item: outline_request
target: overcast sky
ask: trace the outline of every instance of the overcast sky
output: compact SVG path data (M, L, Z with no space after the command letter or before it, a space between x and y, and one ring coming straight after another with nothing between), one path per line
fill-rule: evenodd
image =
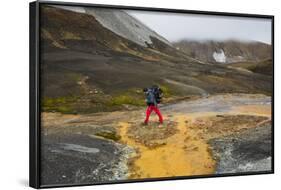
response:
M172 13L153 12L143 11L127 11L128 13L141 21L159 34L166 38L168 40L174 42L183 39L210 40L219 40L234 39L250 41L259 41L271 44L271 19L249 18L233 17L221 16L199 15L192 14Z

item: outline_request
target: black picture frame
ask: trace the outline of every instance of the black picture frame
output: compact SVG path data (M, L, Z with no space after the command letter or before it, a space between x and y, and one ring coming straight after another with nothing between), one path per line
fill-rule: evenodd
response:
M268 15L252 14L240 13L218 12L206 11L188 10L178 9L157 8L147 7L136 7L130 6L110 5L66 2L44 1L34 1L29 4L29 24L30 34L29 49L30 54L29 55L30 59L29 72L30 96L29 100L30 102L29 108L30 116L29 121L30 125L29 130L29 181L30 187L36 188L65 187L107 184L114 184L138 182L145 182L169 180L204 178L223 177L248 175L269 174L274 174L274 15ZM154 178L145 179L123 180L96 183L94 184L78 184L44 185L42 186L40 182L40 125L41 121L40 116L40 43L40 24L39 20L40 14L40 5L61 5L74 6L93 7L117 9L139 10L159 12L182 13L201 15L231 16L245 18L260 18L271 19L271 32L272 39L271 43L272 47L273 74L272 79L272 100L271 104L272 122L272 137L272 162L271 171L255 172L220 174L174 177Z

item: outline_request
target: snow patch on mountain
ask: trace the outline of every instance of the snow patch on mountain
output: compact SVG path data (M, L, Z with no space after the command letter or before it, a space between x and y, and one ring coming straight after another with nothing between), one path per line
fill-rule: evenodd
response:
M218 52L214 51L216 52L213 52L213 58L214 58L216 62L225 63L226 63L226 57L224 52L221 48Z

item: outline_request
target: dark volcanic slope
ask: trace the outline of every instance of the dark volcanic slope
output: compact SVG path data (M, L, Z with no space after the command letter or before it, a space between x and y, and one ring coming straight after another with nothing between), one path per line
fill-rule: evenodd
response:
M272 50L271 45L259 42L245 42L232 40L224 41L201 41L184 40L174 43L174 45L187 54L193 57L202 61L211 63L218 62L224 62L215 59L214 54L218 53L219 54L223 53L225 57L225 63L229 63L245 61L249 61L253 62L260 61L271 58L271 52Z
M100 103L99 98L106 96L113 96L117 94L124 93L131 89L142 88L150 85L156 83L166 86L171 92L180 96L194 94L199 95L206 94L229 92L262 93L271 94L271 77L230 68L222 65L217 65L205 64L190 57L173 47L154 37L151 37L151 43L147 43L146 47L129 40L116 34L98 22L93 15L90 15L57 8L44 6L41 11L41 50L42 54L41 59L43 98L78 97L70 100L73 101L84 101L90 107ZM58 99L58 103L64 104L67 99ZM51 101L46 103L55 103Z
M171 60L176 61L189 60L189 58L180 52L175 52L175 49L155 38L151 38L154 44L148 44L149 48L141 46L118 35L103 27L93 16L56 8L52 7L44 7L42 10L41 46L43 54L43 70L47 71L43 72L44 78L43 82L47 82L46 86L51 87L46 92L48 96L62 95L65 93L69 94L68 89L75 91L76 84L69 84L75 76L85 75L90 76L89 82L95 84L101 82L100 88L105 88L109 86L114 88L119 87L114 85L119 82L119 77L125 88L127 85L122 82L126 78L131 79L136 78L132 83L137 81L141 83L138 77L138 75L144 78L148 75L137 71L144 66L139 62L148 63L154 63L161 60ZM143 65L148 69L155 73L155 67L150 67ZM60 85L68 87L61 90ZM94 82L90 79L99 79ZM126 83L130 83L129 79Z

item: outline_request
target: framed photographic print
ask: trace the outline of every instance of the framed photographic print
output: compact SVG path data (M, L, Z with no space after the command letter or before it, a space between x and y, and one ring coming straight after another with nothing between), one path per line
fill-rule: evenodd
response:
M261 15L150 8L41 1L30 3L30 187L38 188L166 180L260 174L274 173L274 115L274 17L270 15Z

